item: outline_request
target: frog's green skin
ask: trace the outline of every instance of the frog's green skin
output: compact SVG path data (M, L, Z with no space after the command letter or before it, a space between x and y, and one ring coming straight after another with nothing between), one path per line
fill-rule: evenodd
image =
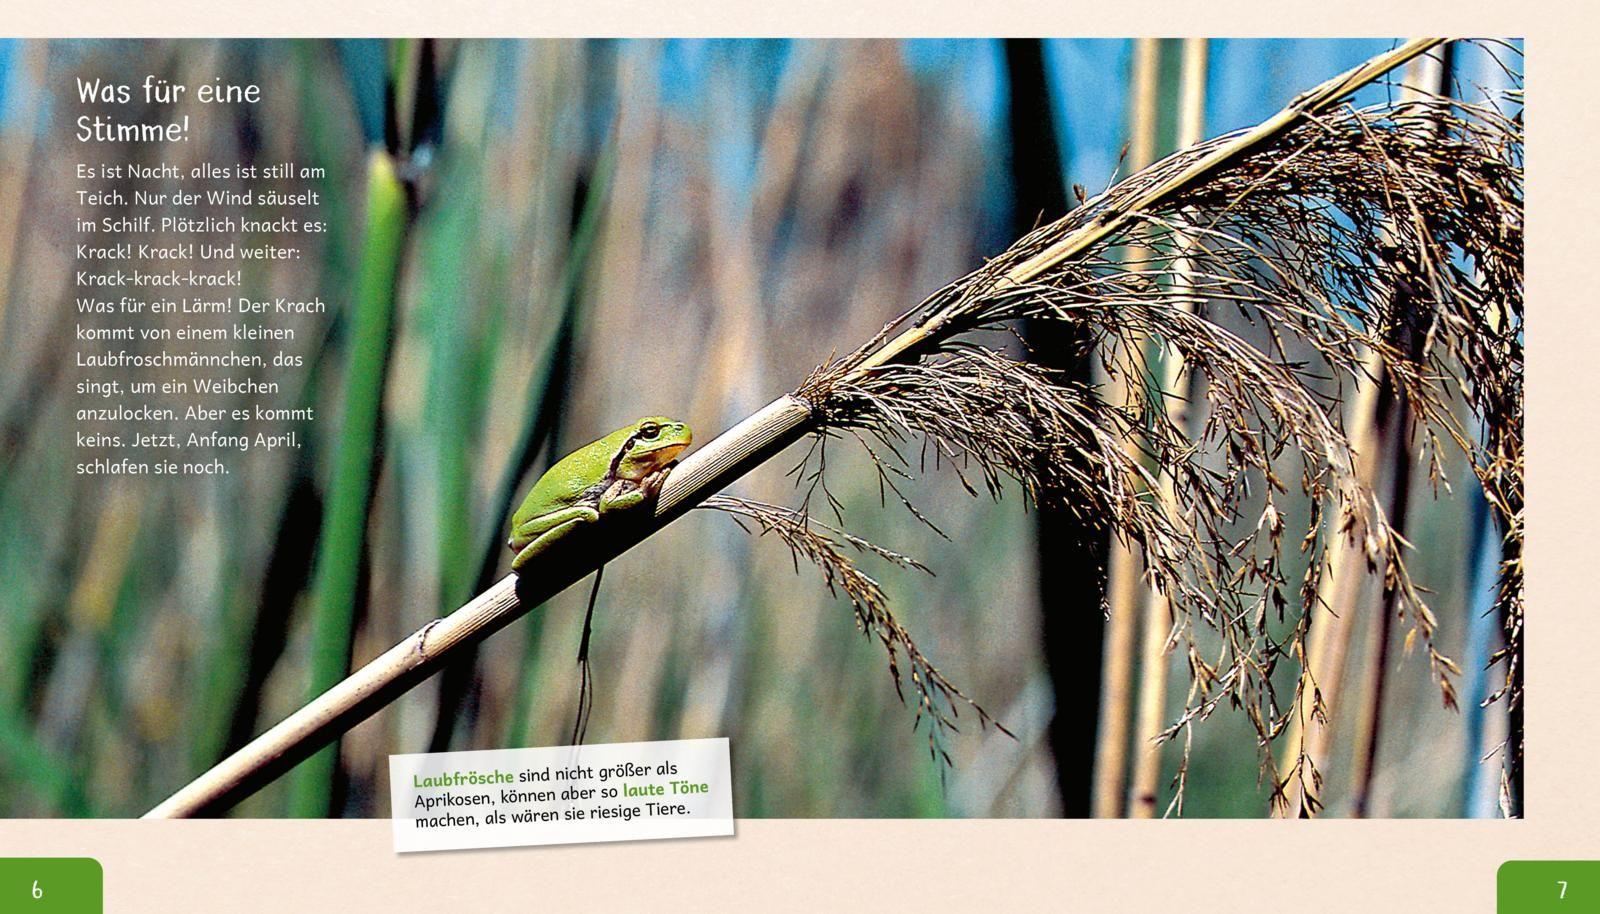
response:
M584 525L598 521L605 515L626 510L654 498L677 456L690 445L693 436L687 423L663 417L647 417L589 444L563 458L541 476L513 517L509 548L517 553L511 568L519 574L526 563Z

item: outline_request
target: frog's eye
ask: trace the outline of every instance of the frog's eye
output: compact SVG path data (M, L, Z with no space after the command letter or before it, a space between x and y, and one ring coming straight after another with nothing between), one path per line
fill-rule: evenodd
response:
M646 440L650 440L654 439L659 435L661 428L657 423L644 423L639 430L639 437Z

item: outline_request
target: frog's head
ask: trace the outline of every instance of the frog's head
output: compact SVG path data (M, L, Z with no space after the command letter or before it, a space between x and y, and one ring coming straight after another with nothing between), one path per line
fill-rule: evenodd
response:
M647 417L635 422L617 457L615 476L638 481L673 462L692 443L692 431L686 423L665 417Z

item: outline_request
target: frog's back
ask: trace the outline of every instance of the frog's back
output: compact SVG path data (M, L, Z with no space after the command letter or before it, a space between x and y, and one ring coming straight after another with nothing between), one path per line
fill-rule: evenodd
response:
M513 525L519 525L534 517L577 504L597 488L603 488L613 452L620 448L628 433L624 430L592 443L562 458L539 478L513 518ZM611 439L617 439L613 447Z

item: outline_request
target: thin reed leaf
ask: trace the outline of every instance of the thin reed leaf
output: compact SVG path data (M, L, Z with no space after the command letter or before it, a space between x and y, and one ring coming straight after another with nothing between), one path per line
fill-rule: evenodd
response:
M313 698L341 680L349 670L368 514L379 454L381 406L391 344L391 330L408 214L405 190L389 152L373 150L368 159L367 214L340 434L318 549L312 592L311 668L308 694ZM338 751L336 745L318 753L296 770L291 786L290 813L304 817L323 817L329 814Z

